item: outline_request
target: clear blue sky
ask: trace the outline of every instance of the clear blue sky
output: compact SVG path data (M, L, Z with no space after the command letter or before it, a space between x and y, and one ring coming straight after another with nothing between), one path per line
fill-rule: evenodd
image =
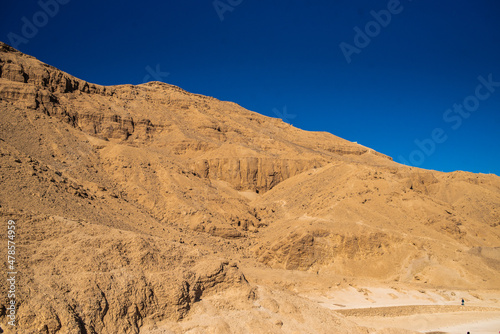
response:
M40 1L8 1L3 3L0 15L0 40L84 80L105 85L129 83L138 84L156 78L193 92L235 102L248 109L270 116L282 118L302 129L328 132L370 147L393 157L396 161L443 171L462 170L500 174L500 1L494 0L416 0L350 1L346 0L286 1L231 0L133 1L57 0ZM453 110L454 104L465 104L467 109ZM486 85L478 79L479 75L491 83ZM372 11L380 13L378 22ZM38 30L29 29L31 23Z

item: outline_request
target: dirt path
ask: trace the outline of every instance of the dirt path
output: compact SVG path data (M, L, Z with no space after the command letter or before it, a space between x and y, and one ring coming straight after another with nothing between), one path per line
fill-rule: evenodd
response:
M308 298L315 300L325 308L333 309L358 325L379 330L387 328L403 329L425 333L456 333L464 334L468 332L472 334L487 333L500 333L500 308L498 304L498 294L488 291L469 291L421 290L375 287L365 287L353 286L346 289L337 290L322 296L309 294ZM461 306L461 298L466 299L466 306Z
M374 307L367 308L335 310L340 313L346 316L363 317L372 317L376 316L383 317L392 317L407 316L419 314L426 314L430 315L435 314L461 312L459 313L496 312L500 312L500 309L489 307L467 306L443 305L408 305L404 306Z
M416 331L424 333L435 333L464 334L468 332L476 334L483 333L491 334L500 332L500 311L488 311L484 312L463 312L447 313L425 314L417 314L406 316L367 316L357 317L351 316L346 317L359 325L376 329L391 328L396 328Z

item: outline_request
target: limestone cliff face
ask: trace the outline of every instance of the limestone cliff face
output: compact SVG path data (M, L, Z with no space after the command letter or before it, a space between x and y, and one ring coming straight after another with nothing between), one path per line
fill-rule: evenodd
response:
M218 158L214 159L197 161L193 167L194 172L205 178L221 180L228 182L237 190L251 190L259 193L263 193L271 189L281 182L291 177L310 169L322 166L324 162L318 160L290 159L280 159L249 157L243 158Z
M55 117L88 134L105 139L114 139L125 140L134 134L134 138L141 138L145 139L149 138L158 127L152 124L150 120L146 118L135 119L129 115L122 115L115 113L104 112L101 110L80 110L63 102L69 98L65 96L61 97L42 87L15 82L9 84L0 86L0 99L17 104L26 108L38 110L49 116Z
M262 262L272 266L281 267L290 270L308 270L312 268L318 268L336 263L342 263L347 261L358 264L347 269L340 264L336 265L336 270L348 275L361 276L389 277L398 273L399 268L393 264L403 260L407 256L417 253L413 247L409 246L400 238L380 232L348 233L341 233L324 230L293 232L281 239L275 241L268 250L262 248L256 249L257 255Z
M68 93L78 91L89 93L106 94L106 87L92 84L74 77L51 66L37 61L33 63L34 58L24 54L5 44L0 42L0 52L2 55L0 59L0 77L10 81L24 83L33 84L34 86L44 88L51 92Z

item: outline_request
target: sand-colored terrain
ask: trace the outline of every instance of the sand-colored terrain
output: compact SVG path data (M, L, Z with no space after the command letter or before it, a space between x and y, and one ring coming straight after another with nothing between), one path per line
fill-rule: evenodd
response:
M455 291L436 289L407 290L396 286L389 288L372 287L358 288L351 287L329 294L326 299L324 295L319 301L324 306L335 310L359 325L374 328L380 330L388 327L400 330L404 329L427 333L432 332L455 333L465 333L469 331L475 333L496 333L500 323L500 309L498 305L498 294L490 291L461 291ZM465 298L465 305L461 306L461 298Z
M101 86L82 81L0 42L0 223L6 233L8 220L16 221L16 327L8 326L8 285L0 285L0 327L4 332L33 333L376 333L381 334L426 332L467 333L498 333L500 316L500 177L466 172L443 173L400 165L384 154L327 133L303 131L283 122L245 109L233 103L187 92L178 87L155 81L140 85ZM1 247L0 257L7 259L7 247ZM5 232L1 243L8 244Z

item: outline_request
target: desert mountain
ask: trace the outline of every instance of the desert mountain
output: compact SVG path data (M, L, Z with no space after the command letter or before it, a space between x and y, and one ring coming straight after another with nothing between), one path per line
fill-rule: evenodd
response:
M327 133L303 131L279 120L247 110L233 103L187 92L178 87L156 81L140 85L101 86L80 80L0 42L0 214L4 228L9 220L16 221L17 307L16 320L19 333L376 333L373 329L360 326L347 317L304 296L311 289L323 292L359 283L410 286L420 289L498 289L500 285L500 177L462 172L444 173L403 166L383 154ZM7 286L2 283L0 314L2 330L9 329ZM2 256L7 259L6 248L2 247Z

